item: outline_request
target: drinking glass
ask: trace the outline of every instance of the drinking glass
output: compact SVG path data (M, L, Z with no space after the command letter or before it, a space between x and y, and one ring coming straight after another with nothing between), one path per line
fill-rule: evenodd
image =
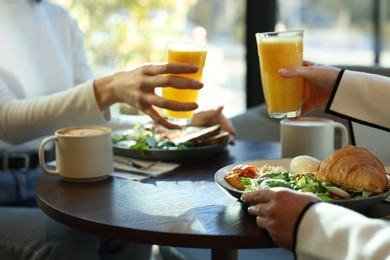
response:
M202 81L203 70L207 54L207 45L190 42L179 42L173 41L166 44L165 59L168 62L176 62L193 64L199 67L199 69L196 73L188 74L178 74L178 76L195 79L199 81ZM179 89L171 87L164 87L162 90L162 96L167 99L183 102L197 102L199 90L187 89ZM174 111L166 109L163 109L163 114L169 122L183 126L190 124L194 111Z
M295 30L293 31L272 32L260 33L256 33L256 36L260 66L260 70L264 95L267 106L268 113L271 118L292 118L301 115L301 108L303 97L303 78L284 78L278 75L278 69L301 65L303 65L303 30Z

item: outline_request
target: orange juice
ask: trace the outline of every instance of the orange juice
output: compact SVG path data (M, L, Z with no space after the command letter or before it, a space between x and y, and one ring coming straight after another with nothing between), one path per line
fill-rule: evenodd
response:
M263 89L269 115L275 118L294 117L299 116L303 97L303 78L297 78L289 79L279 76L278 69L301 65L303 64L303 31L286 31L288 32L256 34Z
M170 62L174 62L187 63L196 65L200 68L197 73L189 74L176 74L181 77L192 78L201 81L207 53L207 50L205 46L187 43L182 43L173 43L167 44L166 55L166 61ZM164 98L183 102L196 102L198 97L199 90L185 89L178 89L170 87L164 87L162 90L162 95ZM194 111L175 111L163 109L163 114L167 117L173 119L183 119L189 122L191 120Z

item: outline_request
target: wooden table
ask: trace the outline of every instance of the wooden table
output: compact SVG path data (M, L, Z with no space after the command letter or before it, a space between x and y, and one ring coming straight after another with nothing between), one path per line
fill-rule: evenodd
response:
M235 146L229 146L225 151L206 160L184 165L158 178L152 178L141 182L112 177L99 182L87 183L72 183L61 181L58 177L45 175L40 181L37 188L37 198L40 208L52 218L62 223L88 232L133 242L172 246L202 248L211 248L213 259L237 259L237 248L265 248L276 247L266 231L257 228L254 217L248 214L245 205L233 199L223 192L214 182L214 173L219 169L232 163L263 159L280 158L280 147L279 143L238 141ZM390 204L382 203L367 210L365 214L372 217L382 217L390 215Z

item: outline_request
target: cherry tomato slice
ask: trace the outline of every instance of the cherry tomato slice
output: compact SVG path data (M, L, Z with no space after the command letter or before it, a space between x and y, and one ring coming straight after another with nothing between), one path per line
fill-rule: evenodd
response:
M336 194L332 193L330 193L330 197L334 200L339 200L346 199Z

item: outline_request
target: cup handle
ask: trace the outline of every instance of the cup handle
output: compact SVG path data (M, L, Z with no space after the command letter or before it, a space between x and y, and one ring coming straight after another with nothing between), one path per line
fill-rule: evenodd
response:
M51 136L46 138L41 142L39 149L39 162L41 167L45 173L50 174L59 175L59 173L58 169L52 170L48 169L46 166L44 155L45 148L44 150L44 148L47 143L54 141L56 141L57 137L55 136Z
M349 144L349 138L348 131L344 124L338 122L334 122L335 124L335 129L337 129L337 128L341 130L341 148Z

